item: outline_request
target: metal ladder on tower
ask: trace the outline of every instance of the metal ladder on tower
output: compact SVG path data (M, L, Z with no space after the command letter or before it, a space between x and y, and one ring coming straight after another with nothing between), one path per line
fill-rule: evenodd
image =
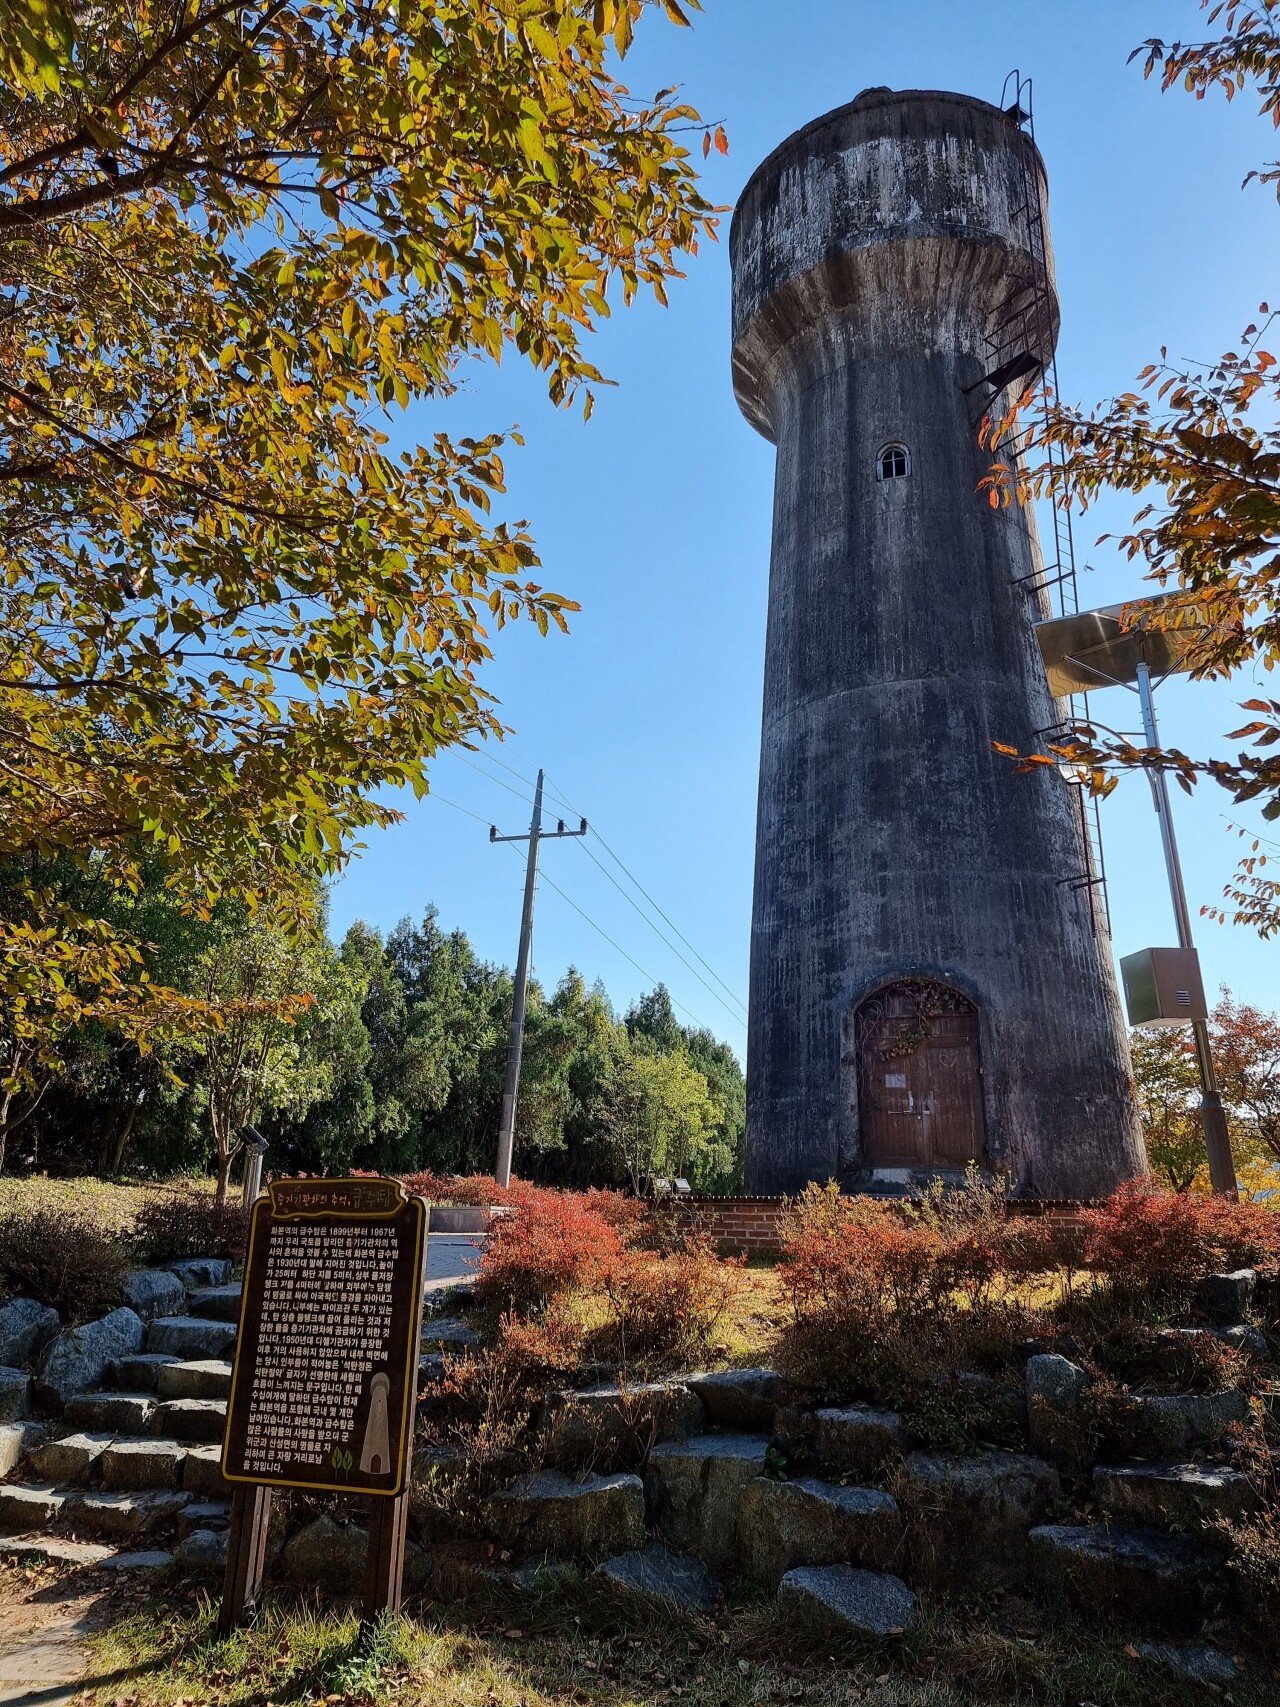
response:
M1049 275L1047 227L1037 159L1031 78L1014 69L1006 78L999 105L1009 123L1029 137L1033 149L1018 153L1019 170L1010 222L1021 239L1024 262L1004 300L996 308L986 335L987 371L966 392L984 391L984 415L1009 423L995 448L1016 473L1029 436L1043 420L1051 401L1059 395L1056 349L1056 302ZM1047 502L1051 559L1020 580L1039 598L1048 595L1060 616L1078 613L1079 596L1071 509L1059 497L1056 481ZM1069 776L1066 780L1075 793L1085 871L1064 881L1087 894L1095 931L1104 923L1109 936L1110 918L1098 798ZM1089 722L1087 694L1069 699L1069 717L1063 725L1039 733L1047 739L1068 737L1074 725ZM1042 445L1046 462L1056 471L1063 469L1063 448L1053 443ZM1020 410L1030 419L1028 433L1019 433L1016 422Z

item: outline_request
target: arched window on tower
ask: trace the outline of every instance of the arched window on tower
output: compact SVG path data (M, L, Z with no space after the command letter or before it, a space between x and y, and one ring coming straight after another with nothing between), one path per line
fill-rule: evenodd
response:
M876 461L876 481L884 481L907 477L911 471L910 453L905 445L900 442L894 441L884 445L878 453Z

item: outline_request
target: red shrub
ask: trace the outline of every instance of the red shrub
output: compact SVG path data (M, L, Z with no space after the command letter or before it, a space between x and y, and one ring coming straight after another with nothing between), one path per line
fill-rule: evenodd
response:
M941 1265L947 1242L937 1226L905 1220L897 1211L863 1200L841 1198L834 1187L809 1187L784 1219L782 1277L798 1313L839 1305L864 1309L891 1308L900 1313L914 1314L935 1298L944 1282Z
M542 1308L571 1288L591 1284L622 1251L618 1234L597 1208L589 1207L583 1196L523 1186L513 1215L494 1218L477 1275L477 1292L484 1302L525 1314Z
M1215 1271L1275 1261L1280 1255L1280 1216L1258 1205L1236 1203L1227 1199L1160 1189L1143 1182L1133 1182L1117 1190L1101 1207L1085 1214L1087 1260L1122 1293L1167 1300L1186 1297L1199 1279Z
M507 1201L509 1194L499 1187L491 1175L454 1176L437 1174L429 1170L403 1176L402 1182L407 1193L424 1197L430 1203L486 1207Z
M708 1241L692 1241L668 1255L633 1248L624 1250L602 1273L601 1282L610 1315L595 1344L596 1354L622 1363L680 1362L706 1353L730 1303L732 1292L729 1270L733 1265L718 1258Z
M616 1232L624 1245L631 1246L640 1243L648 1232L651 1219L651 1206L643 1200L616 1190L596 1188L590 1188L582 1194L585 1207L601 1216Z

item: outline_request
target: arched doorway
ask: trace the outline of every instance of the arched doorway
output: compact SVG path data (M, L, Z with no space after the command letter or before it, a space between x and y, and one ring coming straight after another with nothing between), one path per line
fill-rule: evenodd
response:
M855 1020L859 1122L864 1168L961 1169L983 1157L984 1129L977 1009L965 996L945 985L926 979L902 979L878 990L861 1002Z

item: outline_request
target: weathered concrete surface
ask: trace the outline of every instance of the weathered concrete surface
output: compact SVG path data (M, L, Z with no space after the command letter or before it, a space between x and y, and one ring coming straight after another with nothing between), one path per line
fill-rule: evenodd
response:
M1018 778L991 741L1031 748L1061 714L1048 692L1031 625L1047 608L1033 578L1041 560L1032 518L1021 506L993 509L977 488L991 461L975 440L975 385L989 368L984 339L993 315L1028 266L1027 241L1013 214L1025 168L1043 170L1030 142L992 106L959 95L870 91L787 139L756 171L739 200L731 234L734 388L747 418L777 445L750 983L746 1189L787 1193L832 1176L852 1185L864 1172L852 1020L859 1002L883 983L907 976L934 977L963 991L979 1011L987 1160L1011 1175L1019 1192L1054 1197L1099 1195L1145 1169L1108 941L1078 880L1088 867L1068 784L1053 769ZM907 478L876 482L875 455L888 440L906 444L913 464ZM1057 335L1053 308L1041 344Z

